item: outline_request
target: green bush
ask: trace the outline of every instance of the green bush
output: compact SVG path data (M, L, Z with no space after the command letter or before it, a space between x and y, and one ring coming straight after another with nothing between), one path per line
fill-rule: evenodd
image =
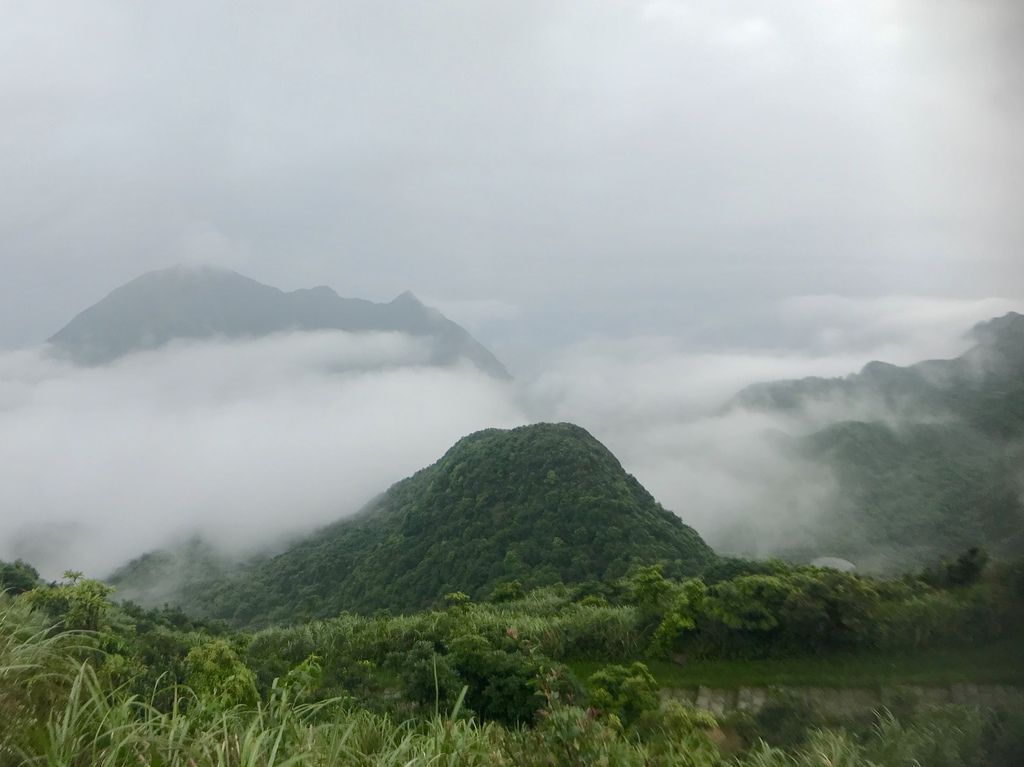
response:
M254 704L258 698L255 674L242 661L235 650L227 640L217 639L196 646L186 655L185 663L188 673L187 683L197 695L216 701L225 708L243 704Z
M643 714L657 709L659 705L659 687L657 682L643 663L635 662L629 666L610 665L592 675L588 681L591 705L607 716L614 717L624 725L628 726L638 721Z

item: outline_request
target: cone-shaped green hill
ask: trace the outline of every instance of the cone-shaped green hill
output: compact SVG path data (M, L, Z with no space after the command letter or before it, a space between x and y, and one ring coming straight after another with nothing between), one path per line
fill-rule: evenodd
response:
M342 610L415 609L434 603L446 592L461 591L484 598L497 583L517 579L527 585L618 577L635 563L664 563L668 573L697 573L715 557L697 533L659 505L604 446L580 426L562 423L477 432L460 440L439 461L391 487L356 516L323 529L274 558L250 565L241 576L207 587L187 601L199 597L207 614L246 624L336 614Z

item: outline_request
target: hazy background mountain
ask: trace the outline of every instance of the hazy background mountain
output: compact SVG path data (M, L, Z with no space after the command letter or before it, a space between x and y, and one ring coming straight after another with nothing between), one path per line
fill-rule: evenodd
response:
M962 355L950 360L928 360L904 367L873 360L858 373L839 378L811 377L793 381L764 382L745 388L733 401L734 406L771 411L808 411L818 408L825 410L838 406L850 410L867 407L892 417L935 420L955 418L986 433L1008 438L1024 435L1024 316L1014 311L981 323L970 331L974 345Z
M253 339L277 333L332 330L351 332L399 332L430 339L430 364L449 364L466 359L492 375L507 378L509 374L497 358L470 336L463 328L422 303L410 292L405 292L386 305L353 298L343 298L327 286L286 292L257 282L232 271L208 267L178 266L142 275L110 293L106 298L86 309L48 340L54 348L80 364L97 364L109 362L130 353L156 349L170 342L212 339Z
M828 426L784 446L829 469L837 479L836 490L814 526L813 544L791 548L793 554L827 550L867 566L896 568L926 563L978 543L1005 554L1024 552L1024 328L1024 316L1013 312L977 325L971 332L976 344L955 359L925 361L905 367L874 361L857 373L841 378L812 378L756 384L739 392L730 407L803 416L811 421L833 421Z

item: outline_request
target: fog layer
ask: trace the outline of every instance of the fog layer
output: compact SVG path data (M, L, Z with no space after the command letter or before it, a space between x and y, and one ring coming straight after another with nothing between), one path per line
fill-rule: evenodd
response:
M421 364L431 355L422 340L396 334L303 333L238 343L183 344L132 356L106 367L80 368L53 359L43 349L0 355L0 558L27 557L52 576L69 567L101 575L135 555L198 534L237 554L280 544L317 526L354 513L372 496L437 458L461 436L483 427L506 427L539 420L571 420L589 429L667 506L716 544L726 540L762 554L812 521L829 504L833 479L822 469L796 462L777 447L776 432L804 433L850 413L817 411L783 418L721 408L740 387L757 381L808 375L842 375L879 356L901 364L930 356L954 356L969 345L964 329L1009 307L1009 302L890 299L862 304L847 302L826 318L816 298L779 306L778 317L813 325L820 342L801 353L783 350L693 351L677 338L598 339L562 349L515 382L498 382L471 367L439 368Z

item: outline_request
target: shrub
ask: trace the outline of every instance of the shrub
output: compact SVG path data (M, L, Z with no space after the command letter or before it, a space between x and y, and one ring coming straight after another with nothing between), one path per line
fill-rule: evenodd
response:
M608 666L592 675L588 682L591 704L607 716L613 716L627 726L637 721L643 714L657 709L660 701L658 684L645 665L639 662L635 662L628 667L617 665Z

